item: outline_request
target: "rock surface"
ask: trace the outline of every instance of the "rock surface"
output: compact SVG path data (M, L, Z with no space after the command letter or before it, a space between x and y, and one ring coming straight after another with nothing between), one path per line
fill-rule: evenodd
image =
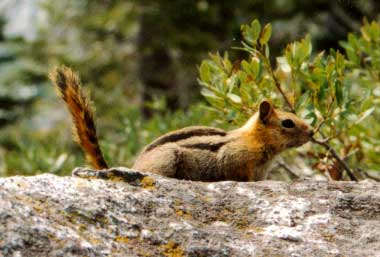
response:
M0 256L245 256L380 256L380 184L368 181L359 183L347 182L334 183L311 181L289 183L269 181L246 183L229 182L207 183L174 180L154 175L146 175L119 167L107 173L94 173L89 170L77 170L76 173L90 178L60 177L48 174L31 177L12 177L0 179Z

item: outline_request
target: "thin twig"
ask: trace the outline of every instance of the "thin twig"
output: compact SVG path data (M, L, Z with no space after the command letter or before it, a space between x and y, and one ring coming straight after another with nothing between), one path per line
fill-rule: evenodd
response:
M284 99L286 103L290 109L292 113L295 113L295 110L293 106L284 92L281 87L281 85L280 83L275 76L271 65L269 60L261 52L256 50L255 52L260 56L260 58L264 60L268 71L270 74L274 82L277 89Z
M326 119L323 119L317 126L314 130L314 134L318 133L326 121Z
M270 68L271 75L275 83L275 85L278 90L283 97L285 101L289 107L292 113L295 113L295 110L293 106L290 102L285 94L282 89L280 83L274 76L274 74L272 68Z
M339 163L344 169L345 170L352 181L358 181L354 174L347 164L337 153L328 143L324 141L320 141L316 139L312 138L312 142L313 142L322 146L328 151L332 154L332 155Z
M376 177L372 175L365 171L361 171L363 172L365 176L378 182L380 181L380 178L378 177Z
M318 133L318 131L319 133L322 127L327 121L331 119L331 118L326 119L323 117L322 121L318 124L317 128L314 130L314 134ZM330 106L328 108L328 114L326 115L331 116L333 111L332 104L330 104Z
M295 173L291 168L282 161L277 161L278 166L282 168L290 175L292 179L298 179L301 177Z

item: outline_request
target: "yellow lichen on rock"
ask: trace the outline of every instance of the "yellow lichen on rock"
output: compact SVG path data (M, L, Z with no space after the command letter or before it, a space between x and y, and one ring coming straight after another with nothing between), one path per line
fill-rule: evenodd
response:
M142 186L143 188L151 190L155 188L155 181L152 177L148 176L145 176L141 181Z
M117 236L115 239L116 242L127 243L129 242L129 238L125 236Z
M182 248L176 243L172 241L170 241L166 244L161 246L163 249L163 255L167 257L182 257L184 256Z

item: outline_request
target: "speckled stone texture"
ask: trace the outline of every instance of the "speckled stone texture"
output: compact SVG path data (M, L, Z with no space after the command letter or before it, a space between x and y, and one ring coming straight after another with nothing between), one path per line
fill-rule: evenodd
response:
M245 256L380 256L380 184L368 181L358 183L348 182L333 183L310 181L289 183L269 181L246 183L229 182L207 183L174 180L154 175L142 174L122 167L105 172L97 173L90 170L78 169L73 173L87 178L71 177L59 177L48 174L31 177L12 177L0 179L0 256Z

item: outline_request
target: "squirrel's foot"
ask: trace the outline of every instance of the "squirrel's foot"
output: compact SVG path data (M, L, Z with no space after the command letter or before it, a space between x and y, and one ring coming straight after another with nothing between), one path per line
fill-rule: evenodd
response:
M99 178L99 174L100 170L93 170L88 168L76 167L72 172L72 176L76 177L85 178Z
M86 179L102 179L116 181L121 181L126 182L133 185L141 185L142 181L149 175L136 171L121 167L119 168L113 168L102 170L95 170L87 168L77 167L72 172L72 176L78 177Z

